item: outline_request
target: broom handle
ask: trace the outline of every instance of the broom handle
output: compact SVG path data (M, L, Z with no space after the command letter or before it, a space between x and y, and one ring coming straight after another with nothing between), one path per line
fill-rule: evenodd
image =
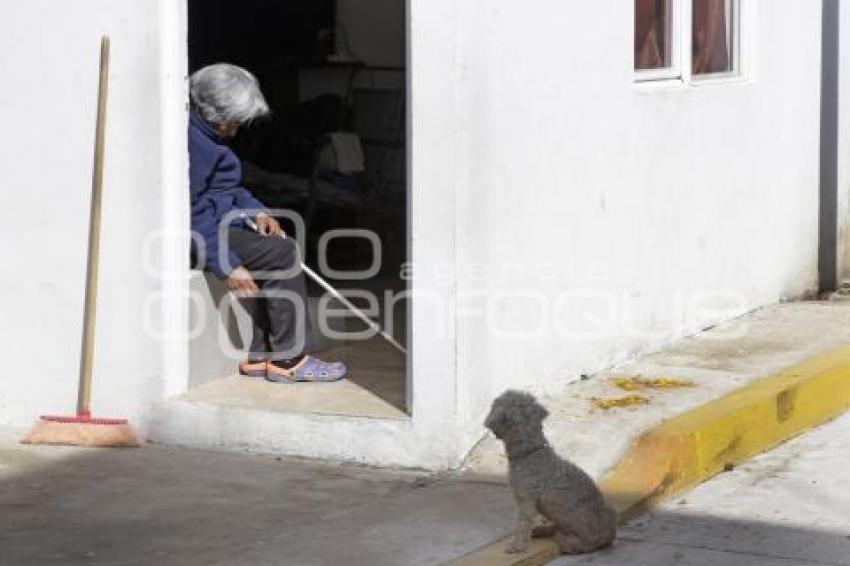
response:
M88 250L84 321L79 391L77 410L78 415L83 416L90 415L97 297L99 265L99 251L103 182L105 141L106 112L107 108L110 41L109 36L103 36L101 41L99 81L92 186Z

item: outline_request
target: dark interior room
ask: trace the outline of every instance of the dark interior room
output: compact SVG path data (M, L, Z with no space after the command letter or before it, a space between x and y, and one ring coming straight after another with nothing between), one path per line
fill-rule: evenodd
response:
M404 0L242 0L189 0L189 72L193 72L209 64L224 62L242 66L257 76L272 114L242 129L231 144L242 163L243 185L269 208L294 211L303 218L306 236L305 262L318 271L319 238L330 230L366 229L379 236L380 250L361 237L336 237L325 247L326 264L338 271L367 270L380 259L378 274L366 280L327 279L337 288L365 290L381 299L387 291L398 294L407 287L401 276L407 253L406 122L406 20ZM351 380L364 380L363 385L398 406L405 406L404 357L375 338L366 341L328 340L324 347L341 353L356 369ZM405 301L396 302L390 317L396 338L406 342ZM328 327L358 331L366 327L350 319L342 321L327 321ZM290 234L296 226L282 217L283 228ZM309 294L318 298L324 291L312 284ZM386 324L386 311L382 302L379 322ZM367 306L361 298L350 298L357 306Z

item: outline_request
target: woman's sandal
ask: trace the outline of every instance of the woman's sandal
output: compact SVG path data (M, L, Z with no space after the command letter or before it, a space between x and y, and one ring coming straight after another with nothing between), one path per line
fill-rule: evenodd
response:
M266 378L267 374L267 362L264 360L247 360L239 363L239 373L244 376L249 377Z
M324 362L310 356L305 356L303 360L291 369L284 369L271 362L267 364L266 380L277 383L314 382L334 382L342 379L348 374L348 368L344 362Z

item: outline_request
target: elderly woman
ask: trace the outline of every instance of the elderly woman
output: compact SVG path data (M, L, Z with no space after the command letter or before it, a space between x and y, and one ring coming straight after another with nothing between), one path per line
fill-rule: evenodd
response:
M281 226L241 184L241 163L224 141L236 135L240 127L268 114L269 110L255 77L244 69L229 64L214 64L198 71L191 76L191 110L189 132L191 219L193 234L193 254L198 264L226 281L228 288L244 297L244 303L253 320L253 336L248 359L238 365L241 374L283 383L302 381L336 381L347 374L346 364L324 362L306 354L309 344L310 328L306 306L306 285L300 269L300 254L293 240L282 238ZM253 219L257 232L246 226L246 218Z

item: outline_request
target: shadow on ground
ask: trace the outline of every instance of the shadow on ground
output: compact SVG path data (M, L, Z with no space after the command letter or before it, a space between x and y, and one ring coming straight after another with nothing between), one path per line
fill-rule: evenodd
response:
M352 466L334 466L260 456L150 446L142 449L74 450L44 447L26 448L7 444L0 447L0 564L5 565L225 565L395 565L438 564L488 543L508 531L513 515L511 498L505 486L439 479L414 473L386 472Z
M636 519L622 527L616 544L606 551L583 557L562 557L554 563L559 566L578 565L611 566L615 565L644 566L795 566L850 565L850 520L843 533L769 521L745 521L723 517L701 516L688 512L657 511ZM811 517L812 524L816 524L818 517Z
M412 472L392 472L347 465L327 465L271 457L149 446L142 449L87 450L20 446L0 440L0 565L136 565L179 566L224 565L256 566L391 565L406 566L443 564L509 534L515 511L507 486L434 477ZM696 510L659 510L625 525L614 548L591 556L558 559L554 564L607 565L757 566L850 565L850 522L842 533L764 517L751 521L701 515ZM809 525L824 524L812 515Z

